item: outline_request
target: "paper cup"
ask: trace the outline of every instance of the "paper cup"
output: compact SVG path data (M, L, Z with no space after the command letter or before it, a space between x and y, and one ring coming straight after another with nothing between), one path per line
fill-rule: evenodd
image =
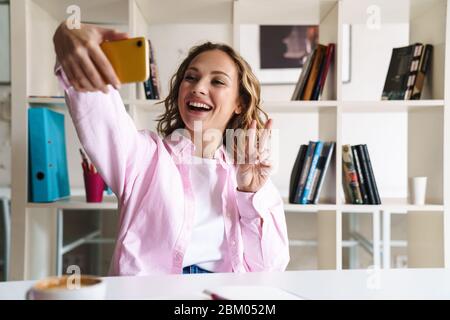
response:
M412 204L417 205L425 205L426 195L427 177L412 177L410 180L410 199Z

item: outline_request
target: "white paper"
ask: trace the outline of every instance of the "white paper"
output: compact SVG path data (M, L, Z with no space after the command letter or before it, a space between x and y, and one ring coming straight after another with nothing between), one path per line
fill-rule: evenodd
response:
M287 291L280 288L267 286L222 286L204 290L204 294L205 293L211 296L216 296L212 299L239 300L305 300L305 298L299 296L293 293Z

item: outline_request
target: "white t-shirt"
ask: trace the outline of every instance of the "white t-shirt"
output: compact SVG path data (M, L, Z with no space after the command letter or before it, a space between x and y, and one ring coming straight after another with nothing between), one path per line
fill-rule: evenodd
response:
M183 261L183 267L192 265L196 265L207 270L214 272L217 262L221 260L226 249L225 233L224 228L224 220L222 212L222 198L221 200L222 189L219 184L217 171L219 164L216 159L209 159L197 157L193 157L194 159L190 172L191 183L195 201L195 220L191 240L187 248Z

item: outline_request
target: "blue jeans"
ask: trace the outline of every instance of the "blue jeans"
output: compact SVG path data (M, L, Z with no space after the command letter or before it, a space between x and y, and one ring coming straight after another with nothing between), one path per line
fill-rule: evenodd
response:
M196 265L192 265L183 268L183 274L188 274L205 273L212 273L212 272L201 268Z

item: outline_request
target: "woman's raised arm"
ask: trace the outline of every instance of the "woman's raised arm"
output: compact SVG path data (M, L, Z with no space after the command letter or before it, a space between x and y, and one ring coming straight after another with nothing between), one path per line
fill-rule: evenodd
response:
M55 48L58 56L55 68L55 73L64 89L67 106L81 143L94 164L107 184L119 198L127 197L133 184L126 181L133 181L142 171L154 157L157 146L155 139L146 132L137 130L132 118L128 115L119 92L108 84L115 81L115 75L108 61L100 63L104 57L98 45L102 40L120 37L115 31L84 25L78 30L69 30L63 22L54 35ZM109 81L104 75L109 73Z
M72 29L68 27L66 21L60 24L55 33L53 39L56 55L71 85L78 91L100 91L107 92L107 85L111 83L116 89L121 85L110 63L101 49L100 44L105 41L125 39L129 37L126 33L118 32L113 29L108 29L86 24L80 24L80 29Z

